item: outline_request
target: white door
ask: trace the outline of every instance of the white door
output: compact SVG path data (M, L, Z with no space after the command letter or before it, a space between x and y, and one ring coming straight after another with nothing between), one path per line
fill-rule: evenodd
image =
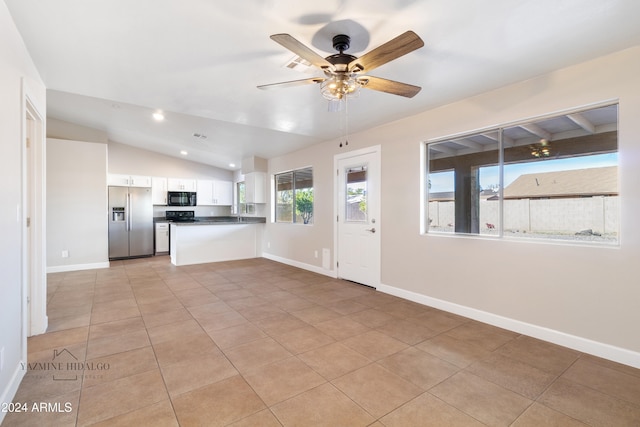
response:
M349 280L369 286L376 287L380 284L380 239L381 232L380 215L380 150L378 146L373 148L336 156L337 171L337 274L339 278Z

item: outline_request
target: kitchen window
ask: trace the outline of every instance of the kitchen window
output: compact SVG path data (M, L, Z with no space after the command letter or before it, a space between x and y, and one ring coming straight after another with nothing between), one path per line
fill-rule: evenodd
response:
M314 200L313 183L313 171L311 167L289 171L274 175L275 187L275 222L307 224L313 224L313 204Z
M236 213L239 215L255 215L255 204L246 202L246 186L245 181L241 181L236 183Z
M607 244L619 244L618 140L618 105L604 106L536 119L465 135L433 141L426 144L426 165L424 230L429 233L475 235L509 238L513 237Z
M236 195L237 205L236 212L239 214L246 214L246 205L245 186L245 182L243 181L241 182L237 182L236 187Z

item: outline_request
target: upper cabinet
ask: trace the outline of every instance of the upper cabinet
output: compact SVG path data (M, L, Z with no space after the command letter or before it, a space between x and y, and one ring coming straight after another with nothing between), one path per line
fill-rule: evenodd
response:
M246 203L258 203L263 204L267 202L266 197L266 192L267 174L263 172L252 172L244 175L245 181L245 195Z
M196 180L192 179L186 179L168 178L168 187L167 191L182 191L193 192L197 191L196 188Z
M108 174L108 185L113 186L140 187L151 187L152 191L152 199L153 205L167 205L167 192L172 191L197 192L197 205L208 205L233 206L233 185L232 181L203 180L172 178L138 176L130 175Z
M116 174L108 174L107 184L110 186L141 187L152 187L151 177L147 176L128 175Z
M161 177L152 177L152 200L154 205L167 205L167 193L168 189L167 184L167 178Z
M197 205L214 205L231 206L233 203L233 183L229 181L205 180L197 180Z

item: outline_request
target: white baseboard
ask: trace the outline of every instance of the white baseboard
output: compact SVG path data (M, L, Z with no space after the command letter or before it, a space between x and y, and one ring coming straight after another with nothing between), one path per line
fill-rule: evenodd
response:
M26 365L26 361L20 361L20 363L16 366L9 382L5 388L1 392L0 399L0 403L5 402L12 402L16 394L20 384L23 378L26 373L26 369L21 368ZM0 426L2 423L6 412L0 410Z
M532 324L501 316L469 307L460 305L387 285L380 285L376 290L425 305L463 316L485 323L563 346L585 353L600 357L640 369L640 353L573 335Z
M306 270L333 278L337 277L335 270L328 270L321 267L316 266L285 258L280 257L275 255L263 252L261 257L268 259L288 265Z
M640 368L640 353L555 330L509 318L417 293L382 284L375 289L381 292L396 296L404 299L459 315L508 330L569 348L636 368ZM336 272L319 267L280 257L269 253L263 253L263 257L271 260L328 276L333 278L337 277Z
M48 317L49 316L45 315L43 317L36 319L32 319L31 332L32 333L28 336L33 336L42 334L46 333L48 326Z
M47 266L47 273L52 273L63 272L84 270L95 269L109 268L110 264L109 262L101 262L99 263L77 264L73 265L51 266Z

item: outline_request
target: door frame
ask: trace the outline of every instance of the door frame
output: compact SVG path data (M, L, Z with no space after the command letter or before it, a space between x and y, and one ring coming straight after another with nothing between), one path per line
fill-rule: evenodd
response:
M339 258L339 230L338 211L340 203L338 199L339 195L339 161L367 154L375 154L378 158L378 164L380 165L379 178L379 183L381 189L382 174L381 159L381 145L376 145L341 153L334 155L333 170L337 171L334 176L334 183L333 212L336 219L333 223L333 235L334 247L333 251L334 255L333 266L335 269L336 277L340 278L338 262ZM380 285L381 281L381 256L380 258L376 275L376 285ZM380 212L376 221L380 222L381 218L382 204L381 205L382 193L380 190L378 203ZM378 232L377 237L379 241L380 250L382 249L381 242L381 236ZM376 227L380 229L383 227Z
M48 326L46 307L47 288L46 283L46 161L46 123L44 113L46 106L38 105L37 98L24 79L22 79L21 148L22 190L21 210L19 217L22 231L21 260L22 323L23 353L26 361L26 337L45 333ZM27 218L30 218L30 224L27 229Z

